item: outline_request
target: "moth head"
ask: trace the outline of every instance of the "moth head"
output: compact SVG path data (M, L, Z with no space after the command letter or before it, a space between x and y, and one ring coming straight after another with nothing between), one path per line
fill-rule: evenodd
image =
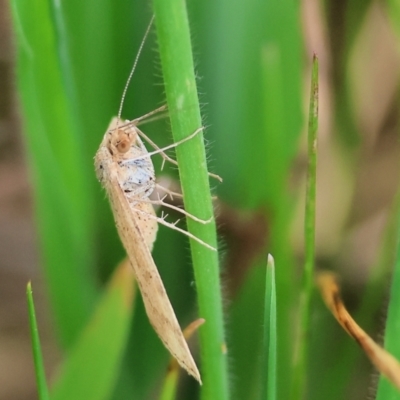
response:
M115 139L113 140L115 140L114 144L119 153L126 153L130 148L133 141L132 139L132 135L130 133L126 133L124 130L120 129L116 132Z
M110 145L110 149L114 155L115 152L122 154L127 153L131 147L135 140L135 136L132 132L122 129L118 129L111 132Z
M126 154L135 143L137 139L137 132L135 127L133 121L124 120L114 117L111 121L104 139L106 141L105 144L109 151L112 156L122 155Z

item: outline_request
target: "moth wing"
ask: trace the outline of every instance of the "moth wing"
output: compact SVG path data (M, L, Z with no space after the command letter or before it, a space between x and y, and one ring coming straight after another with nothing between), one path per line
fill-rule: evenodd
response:
M154 261L137 222L128 202L116 178L116 174L110 173L109 178L105 186L111 203L118 231L131 263L141 291L146 311L150 321L156 332L166 347L182 367L191 375L201 383L200 374L198 370L182 332Z

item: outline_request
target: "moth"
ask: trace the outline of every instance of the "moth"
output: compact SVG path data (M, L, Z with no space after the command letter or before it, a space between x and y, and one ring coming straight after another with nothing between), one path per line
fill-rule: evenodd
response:
M159 149L138 127L141 122L166 108L162 107L150 113L131 121L122 121L120 117L124 97L138 59L142 47L150 28L150 23L137 55L130 75L124 90L119 111L118 117L113 118L105 134L95 157L95 168L97 177L106 191L109 198L117 229L135 274L143 299L147 315L156 332L166 347L181 366L201 384L200 374L182 332L154 261L151 254L159 223L184 233L212 250L216 249L191 234L181 229L174 224L166 221L164 217L157 217L152 204L166 205L201 223L209 223L187 213L183 209L166 204L163 197L156 200L150 200L150 196L156 188L160 188L156 181L151 155L160 154L165 161L176 162L165 154L165 150L174 147L195 136L202 128L198 129L186 138L163 149ZM141 138L148 141L156 149L152 152L148 152ZM164 188L165 195L179 195Z

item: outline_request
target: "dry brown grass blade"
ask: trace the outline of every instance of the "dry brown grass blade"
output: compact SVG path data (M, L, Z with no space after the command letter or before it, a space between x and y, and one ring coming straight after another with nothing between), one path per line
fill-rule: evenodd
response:
M325 303L345 331L359 344L375 367L400 391L400 362L374 341L353 319L346 309L340 295L340 291L335 274L328 272L323 272L318 274L317 279L317 283L319 287Z

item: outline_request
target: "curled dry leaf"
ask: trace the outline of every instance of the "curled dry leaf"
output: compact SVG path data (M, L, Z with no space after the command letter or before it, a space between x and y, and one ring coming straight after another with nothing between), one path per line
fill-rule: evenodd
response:
M322 272L317 275L317 283L319 287L325 303L344 330L359 344L375 367L400 391L400 362L388 352L376 343L353 319L346 309L340 296L340 291L337 283L335 274L328 272Z

